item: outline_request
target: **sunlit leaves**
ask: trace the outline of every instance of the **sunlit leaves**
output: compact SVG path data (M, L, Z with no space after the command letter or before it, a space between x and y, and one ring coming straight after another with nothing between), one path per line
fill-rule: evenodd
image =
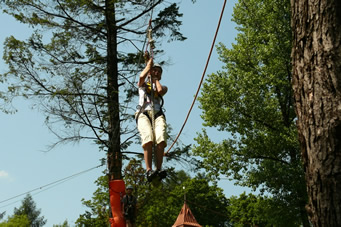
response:
M221 174L226 175L235 180L238 184L260 190L262 192L268 192L288 203L296 209L304 204L306 197L304 189L304 180L295 124L295 116L291 83L291 32L289 15L290 1L265 0L267 1L254 0L246 1L242 0L237 3L234 9L233 19L237 24L238 34L235 42L230 49L223 44L218 45L218 51L221 61L225 64L222 70L207 76L199 99L205 126L214 127L222 131L226 131L226 138L222 141L216 141L203 131L196 139L198 144L194 149L194 153L200 155L203 159L202 165L212 176L217 177ZM294 200L292 196L294 194L298 199Z

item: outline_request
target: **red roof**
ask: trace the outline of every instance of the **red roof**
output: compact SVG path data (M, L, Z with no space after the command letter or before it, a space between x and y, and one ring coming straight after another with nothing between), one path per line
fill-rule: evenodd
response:
M190 226L203 227L199 224L198 224L195 218L190 209L187 205L185 202L178 216L176 221L173 225L172 227L192 227Z

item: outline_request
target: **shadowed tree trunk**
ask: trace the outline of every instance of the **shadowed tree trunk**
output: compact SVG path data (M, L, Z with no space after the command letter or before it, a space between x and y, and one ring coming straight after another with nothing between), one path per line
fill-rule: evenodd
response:
M296 107L297 121L308 191L309 201L307 208L313 226L341 226L341 45L341 2L337 0L291 0L292 14L293 47L292 51L293 65L293 87Z
M117 33L115 19L115 5L114 1L110 0L106 0L106 8L107 34L107 63L108 61L107 68L108 84L107 90L109 117L109 128L108 132L109 136L109 143L107 157L108 166L109 172L109 176L110 180L122 179L121 168L122 170L122 154L120 151L120 128L119 105L119 94L118 79L117 56Z
M181 14L177 3L160 0L155 1L105 0L100 1L68 0L27 0L23 1L5 0L0 2L0 9L22 23L32 26L33 30L31 36L25 41L19 40L12 36L7 38L4 44L4 60L9 67L7 72L0 74L0 83L5 83L4 91L0 90L0 100L11 105L14 98L23 97L33 102L46 116L45 123L58 140L50 146L50 150L60 144L71 142L79 142L85 140L94 141L99 147L99 151L107 151L107 162L110 181L122 179L122 154L132 142L136 135L136 126L131 111L134 105L133 99L136 90L135 79L137 72L144 67L142 63L143 48L148 21L152 18L154 39L161 41L163 36L170 41L182 41L186 39L179 31ZM0 110L7 112L15 111L10 108L4 110L1 105ZM154 54L159 54L163 50L156 50ZM157 13L152 17L154 8ZM120 136L126 136L122 142Z

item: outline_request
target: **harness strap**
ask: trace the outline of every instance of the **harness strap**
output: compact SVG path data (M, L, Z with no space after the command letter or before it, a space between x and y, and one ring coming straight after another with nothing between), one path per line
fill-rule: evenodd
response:
M142 112L141 109L138 114L136 116L136 124L138 123L138 119L141 113L147 116L147 117L151 123L152 125L152 119L150 115L149 115L147 111ZM162 112L162 108L160 111L155 114L154 115L154 119L156 119L161 116L164 116L165 119L166 117L163 111Z
M137 107L138 111L138 114L136 116L136 123L137 125L138 118L141 113L146 113L145 108L146 104L148 103L147 100L147 93L145 93L144 100L144 102L142 106L138 105ZM160 98L161 102L160 103L160 111L155 114L154 115L154 119L155 119L160 116L162 115L166 118L164 114L163 108L164 102L164 100L162 96L161 95L157 97ZM148 118L151 122L152 124L152 120L148 114L146 114Z

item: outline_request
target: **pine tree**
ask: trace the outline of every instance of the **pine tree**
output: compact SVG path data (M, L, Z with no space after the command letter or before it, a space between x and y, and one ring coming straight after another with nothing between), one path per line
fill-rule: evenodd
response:
M32 227L40 227L45 225L47 221L48 220L44 219L44 216L40 216L41 214L41 210L36 208L36 205L31 195L29 194L27 194L24 199L23 198L22 204L19 208L15 208L14 211L14 216L19 216L23 215L27 216L28 219L30 224L29 226Z
M122 179L122 151L127 148L136 134L134 119L132 111L136 106L131 101L136 91L135 78L144 64L143 56L146 33L150 19L153 30L153 36L154 40L162 41L162 37L167 37L169 41L186 39L178 30L182 22L177 19L182 16L176 3L162 0L136 1L118 0L76 0L72 1L64 0L28 0L7 0L0 2L4 12L13 16L19 21L29 25L34 29L32 35L25 41L19 40L12 36L5 39L4 58L9 67L9 72L0 75L0 81L5 81L8 86L8 92L0 96L7 101L17 97L24 97L32 101L34 105L46 115L46 123L53 133L57 136L58 140L55 144L85 140L93 140L99 145L99 149L106 151L110 179ZM160 47L154 50L155 55L162 52Z

